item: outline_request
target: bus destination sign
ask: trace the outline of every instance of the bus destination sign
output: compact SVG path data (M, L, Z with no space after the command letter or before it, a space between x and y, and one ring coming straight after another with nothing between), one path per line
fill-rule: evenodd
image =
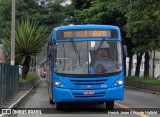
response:
M112 32L115 33L115 31L116 31L116 38L117 36L117 30L64 30L62 30L64 31L60 30L58 31L57 32L57 39L60 40L66 39L69 38L110 38L114 36L112 33Z
M71 38L76 37L74 38L85 37L110 37L111 35L110 31L104 30L97 30L95 31L64 31L63 33L63 37L66 38Z

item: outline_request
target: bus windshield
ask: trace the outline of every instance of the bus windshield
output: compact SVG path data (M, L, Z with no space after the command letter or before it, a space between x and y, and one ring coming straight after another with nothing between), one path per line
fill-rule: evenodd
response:
M54 49L55 53L54 58L54 70L56 73L69 74L102 74L113 73L118 72L122 70L122 56L121 45L119 41L109 41L104 40L100 41L76 41L62 42L58 42Z

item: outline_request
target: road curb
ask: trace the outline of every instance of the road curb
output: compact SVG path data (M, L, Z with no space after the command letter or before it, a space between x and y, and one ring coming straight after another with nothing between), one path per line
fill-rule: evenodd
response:
M18 107L18 106L30 93L33 89L39 82L39 80L27 91L25 92L27 93L25 93L15 102L8 107L8 109L10 109ZM5 117L9 115L4 114L0 114L0 117Z
M39 81L39 79L26 93L22 96L14 103L10 106L7 108L15 108L20 104L23 99L29 95L29 94L37 84Z
M141 89L136 87L130 86L126 85L128 86L125 86L126 88L131 89L137 90L149 93L156 94L160 95L160 92L153 91L145 89Z
M130 81L126 80L125 82L125 86L129 86L139 88L137 89L142 89L151 91L156 92L160 92L160 85L157 85L145 83L134 81Z

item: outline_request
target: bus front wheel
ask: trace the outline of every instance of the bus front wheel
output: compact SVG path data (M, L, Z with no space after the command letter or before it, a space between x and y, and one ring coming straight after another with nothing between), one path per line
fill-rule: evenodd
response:
M61 110L63 108L63 104L60 102L56 102L55 105L56 110Z
M114 106L114 101L106 101L105 104L106 110L113 110Z
M54 104L53 100L51 99L49 100L50 104Z

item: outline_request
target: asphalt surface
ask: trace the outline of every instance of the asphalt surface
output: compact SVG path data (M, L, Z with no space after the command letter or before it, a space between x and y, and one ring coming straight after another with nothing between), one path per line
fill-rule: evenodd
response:
M125 117L129 116L138 117L156 117L160 116L155 113L146 115L146 114L141 113L137 113L131 114L130 115L126 114L128 111L128 110L140 112L140 111L144 112L149 111L147 112L151 112L151 110L147 110L153 108L152 110L156 112L157 112L158 108L160 113L160 95L131 89L125 88L125 97L124 101L115 101L115 109L112 111L106 111L105 108L104 104L94 104L78 103L74 103L66 104L65 107L67 107L63 110L56 110L54 104L51 105L49 102L47 84L45 80L46 79L41 79L40 81L32 91L29 96L24 99L20 104L18 107L19 108L31 108L39 110L42 110L42 114L43 113L43 109L47 114L37 115L29 115L29 117L44 117L42 116L49 117L71 117L76 115L78 117L100 117L113 116ZM14 117L28 117L28 115L10 115L9 117L11 116ZM120 112L124 112L123 114ZM53 114L48 114L50 113L52 113ZM118 113L118 114L116 113L117 111ZM145 108L144 110L142 109Z

